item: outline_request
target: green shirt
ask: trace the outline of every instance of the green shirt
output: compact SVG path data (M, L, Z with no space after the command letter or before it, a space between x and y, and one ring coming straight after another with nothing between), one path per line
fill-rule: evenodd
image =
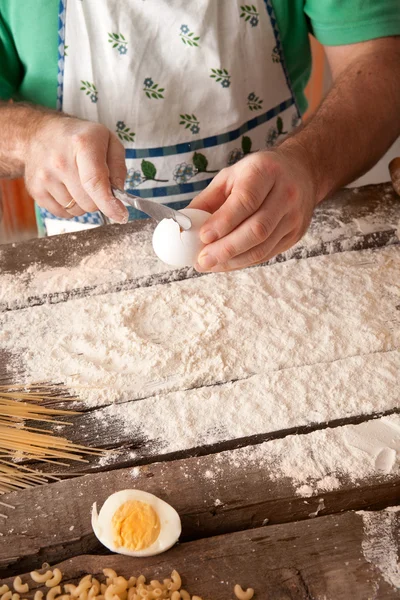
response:
M306 109L304 90L311 71L311 59L308 35L310 31L325 45L339 45L353 43L386 36L400 35L400 0L273 0L273 5L279 28L286 64L297 101L302 111ZM0 0L0 99L13 98L55 108L57 95L58 25L59 0Z
M308 33L312 32L324 45L340 45L354 43L386 36L400 35L400 19L399 0L271 0L277 21L284 57L292 88L300 109L303 113L307 106L304 91L311 72L311 57ZM57 101L59 0L0 0L0 99L22 100L55 109ZM45 233L40 209L36 206L40 234ZM263 8L264 0L257 0L259 11Z

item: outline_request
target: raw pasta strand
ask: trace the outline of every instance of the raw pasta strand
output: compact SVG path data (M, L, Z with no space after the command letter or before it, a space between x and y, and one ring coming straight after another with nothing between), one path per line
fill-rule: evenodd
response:
M12 461L33 460L46 463L53 463L59 466L69 466L62 460L69 460L87 462L83 455L104 455L104 450L93 448L87 448L79 444L74 444L66 438L57 436L46 430L26 425L26 421L39 421L44 423L69 425L69 423L55 419L56 416L65 416L69 414L80 414L73 411L60 410L38 405L42 401L64 401L69 398L62 396L55 396L51 394L51 388L43 384L35 384L31 390L23 386L0 386L0 494L45 483L50 479L57 481L57 477L37 473L33 470ZM8 517L4 514L0 514L4 518Z

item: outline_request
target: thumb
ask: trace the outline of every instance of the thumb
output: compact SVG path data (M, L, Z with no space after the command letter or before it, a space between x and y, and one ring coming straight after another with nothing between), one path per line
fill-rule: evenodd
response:
M189 208L191 208L203 210L213 214L215 212L221 207L230 193L228 186L226 173L224 171L220 171L211 182L199 195L195 197L189 205Z

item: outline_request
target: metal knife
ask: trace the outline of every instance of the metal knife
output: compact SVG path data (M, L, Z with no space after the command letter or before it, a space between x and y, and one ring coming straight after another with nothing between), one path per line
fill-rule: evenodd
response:
M191 219L182 213L162 204L135 196L112 186L112 191L115 197L121 201L143 212L158 222L166 218L175 220L181 228L181 229L186 230L190 229L192 225Z

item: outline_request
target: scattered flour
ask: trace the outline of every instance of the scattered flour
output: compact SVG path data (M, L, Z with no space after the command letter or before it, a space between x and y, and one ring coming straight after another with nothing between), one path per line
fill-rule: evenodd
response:
M143 226L143 229L124 236L94 253L79 260L81 249L90 246L90 242L70 235L71 245L69 256L71 262L67 266L54 268L44 268L36 263L32 263L26 256L26 267L22 275L2 274L0 284L0 305L12 307L29 304L29 298L80 289L96 285L105 289L109 286L171 272L172 268L159 261L154 253L151 241L154 225L150 223ZM329 200L318 206L308 231L296 245L284 254L287 260L294 256L307 257L311 252L320 253L323 245L327 246L327 251L352 250L363 235L396 229L400 216L400 207L393 190L385 195L385 201L380 200L372 205L370 196L363 209L361 205L354 209L351 203L338 206L335 200ZM0 273L3 268L4 252L0 251ZM48 256L53 256L54 250L47 250ZM353 217L353 212L357 214L357 218Z
M330 492L346 484L359 485L373 477L377 479L384 477L398 477L400 470L400 415L391 415L356 425L345 425L333 429L329 428L304 435L291 435L281 438L227 452L222 452L213 457L212 472L214 482L224 481L227 462L251 478L253 469L256 473L265 468L264 484L268 490L268 481L277 481L287 477L296 489L296 494L301 497L319 496L321 492ZM377 466L377 458L384 448L392 448L397 456L390 473L382 473Z
M132 478L136 479L137 478L140 476L140 471L141 473L140 467L135 467L131 469L130 473Z
M362 517L364 529L364 537L362 543L362 549L366 560L379 570L385 580L395 588L400 589L400 568L399 545L399 534L400 524L398 514L400 507L394 507L378 512L374 512L362 511L358 512Z
M304 484L296 488L296 494L301 497L310 497L314 494L314 490L312 486L310 485Z
M270 433L362 414L371 414L398 409L398 375L400 367L400 288L399 283L400 247L325 256L179 282L0 314L0 348L13 355L12 368L15 373L23 372L26 380L64 382L77 393L84 404L95 409L84 417L95 420L98 441L108 439L144 440L140 453L166 454L232 439ZM289 477L303 497L335 489L348 481L358 481L371 476L391 476L399 472L400 417L394 415L354 426L348 425L301 435L293 435L228 453L234 465L247 470L252 463L267 467L270 479ZM72 270L42 273L33 269L26 280L0 275L1 300L12 301L19 294L48 293L70 288ZM98 253L72 271L73 286L92 285L104 277L102 269L107 264L107 281L157 272L160 267L152 257L143 269L115 264L114 272L106 253L101 268ZM118 454L112 452L100 459L102 465L111 464ZM217 468L204 476L211 479L219 476ZM142 261L146 261L149 253L144 243Z
M107 466L112 464L118 460L119 452L116 450L112 450L101 456L98 460L98 466L102 467Z
M2 274L0 280L0 304L14 305L19 303L23 305L32 297L61 292L93 286L119 284L129 280L166 272L172 269L156 258L151 242L152 225L147 225L140 231L123 237L119 240L78 261L74 266L69 265L64 267L44 268L35 263L28 266L23 273L16 276L12 274ZM0 272L2 263L0 253ZM53 252L51 250L47 253L51 256ZM79 255L77 249L74 254Z
M89 440L95 444L103 441L110 444L115 436L123 443L128 443L133 439L141 440L141 455L165 454L223 442L227 440L269 434L298 427L354 416L394 410L398 408L398 388L395 383L400 367L400 353L396 351L383 354L375 354L308 366L285 369L226 384L164 394L129 403L116 403L102 409L91 412L82 423L86 424L89 417L93 422L90 430L96 432L96 437ZM398 440L400 433L397 428L387 431L383 428L382 438L386 439L387 434ZM378 462L382 472L390 472L390 465L379 458ZM355 438L354 443L360 444L360 450L369 452L365 441Z
M397 282L400 265L400 248L392 247L376 251L352 252L295 261L228 274L219 274L146 288L48 305L0 314L0 347L15 355L14 369L16 373L26 372L26 379L67 383L90 406L144 397L173 390L180 390L257 376L246 391L257 398L257 406L266 403L265 385L287 369L303 366L308 375L320 364L322 382L354 412L362 399L367 405L365 413L375 409L367 389L362 395L350 396L347 386L355 376L360 385L381 385L382 403L393 393L390 388L397 381L400 311L396 308L400 303L400 287ZM281 401L287 399L286 409L293 418L297 411L295 398L301 393L309 404L311 421L317 420L321 400L316 389L310 390L307 377L298 377L276 390L268 401L276 404L279 413ZM352 358L358 365L342 363L342 375L334 365L335 361ZM372 360L366 368L374 370L374 377L365 377L363 358Z

